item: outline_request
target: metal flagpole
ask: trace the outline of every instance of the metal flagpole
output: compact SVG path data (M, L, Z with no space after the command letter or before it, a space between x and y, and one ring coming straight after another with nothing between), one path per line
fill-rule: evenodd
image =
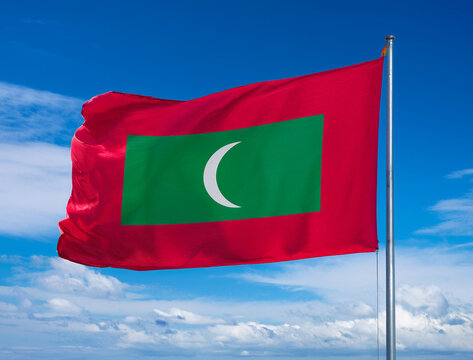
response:
M386 154L386 225L386 356L387 360L396 360L396 338L395 315L395 277L394 254L394 226L393 222L394 218L393 209L393 165L392 142L392 82L393 66L392 61L393 57L393 53L392 49L395 36L391 35L385 37L387 43L387 131Z

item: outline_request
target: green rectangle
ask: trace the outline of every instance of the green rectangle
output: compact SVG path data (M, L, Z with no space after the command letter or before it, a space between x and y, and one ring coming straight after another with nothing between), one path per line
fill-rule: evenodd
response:
M195 223L268 217L320 211L321 164L322 154L323 114L235 130L198 134L174 136L141 136L129 135L127 139L121 220L121 225L154 225ZM206 173L206 181L204 185L204 169Z

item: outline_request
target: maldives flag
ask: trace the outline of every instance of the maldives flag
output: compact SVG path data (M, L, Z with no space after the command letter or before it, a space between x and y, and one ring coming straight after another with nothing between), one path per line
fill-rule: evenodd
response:
M378 243L376 225L376 182L378 121L383 62L381 58L353 66L284 80L263 82L236 88L188 101L176 101L112 92L95 97L84 104L82 112L85 122L76 132L72 142L73 188L67 208L67 217L59 223L61 234L58 245L58 254L65 259L91 266L108 266L140 270L200 267L270 262L349 253L376 251Z

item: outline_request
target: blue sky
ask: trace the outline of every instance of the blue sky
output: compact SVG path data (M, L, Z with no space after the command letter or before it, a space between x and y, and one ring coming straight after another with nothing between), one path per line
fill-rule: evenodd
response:
M376 359L376 255L362 254L263 265L147 272L88 268L56 258L57 221L63 218L70 189L69 141L81 122L80 105L93 96L111 90L184 100L248 83L290 77L349 65L379 57L385 34L396 34L394 71L395 223L397 254L398 335L399 359L473 359L473 203L472 118L473 48L471 44L473 2L467 1L326 2L308 1L149 1L119 2L1 1L0 6L0 269L0 357L11 359L151 358L178 359L184 356L197 359L257 358L272 359ZM382 93L378 193L378 228L381 250L384 246L384 139L385 97ZM383 255L380 251L380 303L381 351L383 347Z

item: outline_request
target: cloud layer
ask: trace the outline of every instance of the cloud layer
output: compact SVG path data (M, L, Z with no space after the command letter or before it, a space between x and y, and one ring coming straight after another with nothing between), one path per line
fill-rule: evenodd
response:
M69 145L74 131L81 123L80 111L83 100L45 91L41 91L21 86L0 82L0 199L0 234L29 237L41 240L47 236L57 232L57 222L65 216L65 208L71 189L71 166Z
M23 286L0 286L0 348L13 359L27 358L32 348L51 355L60 348L64 358L73 358L78 354L92 353L126 359L136 356L147 357L159 356L173 358L189 355L197 359L245 357L286 358L327 358L328 354L334 359L357 358L374 359L376 355L376 317L373 254L354 255L275 265L269 273L241 274L245 279L282 287L289 291L307 291L322 295L308 301L217 301L210 299L158 299L148 293L145 287L125 283L112 276L102 274L96 270L55 258L36 257L29 259L17 257L2 257L3 261L17 262L16 282ZM397 301L398 346L402 353L416 360L416 354L460 352L461 356L451 355L451 359L473 356L473 310L469 276L473 269L472 253L459 253L438 249L428 251L404 248L400 253ZM380 333L382 346L384 342L384 311L380 311ZM358 268L363 262L368 263L367 268ZM448 268L448 274L440 275Z

